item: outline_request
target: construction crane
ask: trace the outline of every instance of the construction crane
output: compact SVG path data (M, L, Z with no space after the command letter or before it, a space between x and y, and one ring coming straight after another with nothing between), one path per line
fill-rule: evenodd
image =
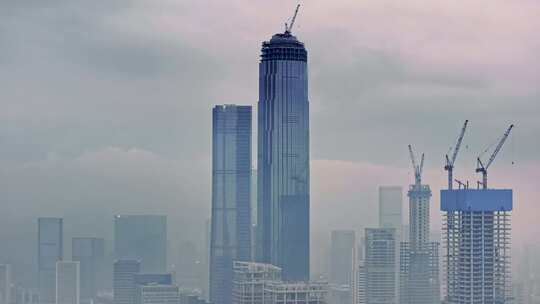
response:
M411 145L408 145L410 156L412 162L415 178L415 185L420 186L421 184L421 180L424 162L424 155L422 152L420 165L417 165L415 157Z
M509 126L509 127L504 134L498 144L491 156L486 164L487 165L484 165L480 158L480 155L477 159L477 167L476 171L477 173L481 172L482 174L482 182L478 182L482 184L483 188L483 189L487 189L488 185L488 180L487 182L488 174L488 169L495 159L497 155L502 148L511 131L514 126L513 124Z
M300 6L300 4L298 4L295 11L290 23L291 24L285 23L285 32L286 34L290 34L295 22Z
M451 190L453 189L453 172L454 164L456 159L463 140L468 123L468 120L466 120L461 130L461 132L459 136L451 159L449 157L447 153L446 158L446 164L444 168L448 173L448 189Z

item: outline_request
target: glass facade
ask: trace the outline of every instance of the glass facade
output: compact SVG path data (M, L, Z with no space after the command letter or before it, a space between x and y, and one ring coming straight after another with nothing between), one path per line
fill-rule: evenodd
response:
M251 106L219 105L213 108L212 174L212 208L210 262L210 300L216 304L231 304L232 298L233 260L247 261L251 260L251 210L250 206L251 192L251 172L252 110Z
M56 299L56 263L63 259L63 218L38 218L38 279L40 303L55 303Z
M162 273L166 272L167 264L166 259L167 243L167 217L159 215L117 215L115 218L115 249L116 259L132 259L141 260L141 271L145 273Z
M309 118L307 52L303 44L288 32L274 35L270 41L263 43L259 71L258 134L258 158L257 255L258 261L279 266L283 269L284 280L305 281L309 280L309 199L310 172L309 161Z

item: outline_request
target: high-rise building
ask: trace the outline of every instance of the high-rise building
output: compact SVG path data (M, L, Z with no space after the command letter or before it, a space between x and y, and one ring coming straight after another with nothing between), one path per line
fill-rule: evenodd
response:
M379 186L379 228L395 228L398 238L398 242L401 241L403 221L402 220L402 187L396 186Z
M365 260L361 260L357 262L356 261L354 266L351 287L351 292L352 304L366 304L367 281L366 274Z
M104 238L82 237L72 238L72 260L80 262L80 287L81 299L95 299L99 290L105 287L103 283L105 279L104 271L105 261Z
M328 302L328 284L324 282L280 282L276 283L270 283L265 286L265 299L264 303L273 304L335 304Z
M307 51L302 43L288 29L283 33L275 34L270 40L262 43L262 51L259 68L258 135L258 188L258 205L257 209L258 241L261 245L257 247L257 261L265 263L269 263L282 268L284 280L293 281L309 281L310 245L309 246L310 209L309 122L308 80L307 65Z
M142 285L137 285L135 292L135 297L134 304L180 304L180 298L179 287L176 285L147 284L146 284Z
M56 263L63 259L63 218L38 218L38 283L40 304L50 304L56 302Z
M439 256L438 252L439 242L430 242L430 222L429 220L431 191L429 185L425 185L421 183L421 171L415 172L415 184L411 185L408 192L409 202L409 238L406 242L402 242L400 248L400 304L433 304L440 303L439 260Z
M134 304L179 304L180 298L179 287L173 283L173 278L172 274L136 274L134 278L135 287L134 296Z
M281 268L268 264L249 262L240 262L236 261L234 265L233 296L233 304L265 304L265 288L270 283L281 282Z
M222 105L214 106L213 114L212 169L212 212L210 262L210 300L216 304L230 304L232 295L233 260L247 261L251 260L251 213L250 209L251 189L251 170L252 106Z
M365 228L365 259L366 301L367 304L397 304L396 283L396 228Z
M59 261L56 265L56 304L80 304L80 266L79 262L67 261Z
M118 260L114 262L113 271L113 288L114 304L134 304L135 298L134 300L136 287L135 279L136 275L140 273L141 268L141 264L139 260Z
M441 190L441 210L444 216L443 223L443 240L445 247L445 274L446 278L445 301L452 304L471 304L476 303L489 304L510 303L511 299L510 258L510 213L513 207L513 195L512 190L500 189L487 189L475 190L466 188L457 190Z
M330 266L330 278L329 283L336 285L350 285L351 277L351 273L353 269L353 252L357 244L355 231L349 230L337 230L331 232Z
M115 215L115 227L114 238L116 260L141 260L141 271L145 273L164 273L167 269L167 217L160 215Z
M7 264L0 264L0 304L10 304L11 298L12 281L11 274L11 265Z

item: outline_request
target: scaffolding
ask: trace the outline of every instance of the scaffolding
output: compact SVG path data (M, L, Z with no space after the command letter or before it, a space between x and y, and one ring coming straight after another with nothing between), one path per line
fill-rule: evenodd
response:
M473 190L465 189L463 190L442 190L441 195L441 208L443 212L443 234L445 255L444 259L445 275L445 294L446 302L450 304L470 304L474 303L491 304L511 303L510 250L510 212L512 208L512 190Z

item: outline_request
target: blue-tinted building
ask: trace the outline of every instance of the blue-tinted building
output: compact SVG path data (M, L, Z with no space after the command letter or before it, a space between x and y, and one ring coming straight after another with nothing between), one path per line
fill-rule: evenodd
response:
M115 239L114 239L116 259L141 260L141 271L145 273L164 273L167 269L167 217L160 215L115 215Z
M210 301L219 304L231 304L232 297L233 260L247 261L251 260L251 210L250 206L251 186L251 174L252 110L251 106L223 105L214 106L213 113L212 168L212 208L210 258Z
M258 155L257 252L257 261L272 264L282 268L284 280L308 281L310 256L309 247L309 192L310 178L309 155L309 118L307 52L303 44L290 32L276 34L268 41L262 43L262 51L259 68L258 135Z
M63 259L63 218L38 218L38 283L40 303L55 303L56 299L56 263Z
M84 237L72 238L72 260L80 262L80 295L82 300L91 299L95 299L99 290L105 287L104 285L105 277L105 257L104 238Z
M510 264L510 213L513 208L513 198L512 190L500 189L484 189L480 190L464 189L457 190L441 190L441 210L444 216L443 228L446 251L445 257L446 275L445 297L447 303L458 304L465 304L482 303L486 304L511 303Z

